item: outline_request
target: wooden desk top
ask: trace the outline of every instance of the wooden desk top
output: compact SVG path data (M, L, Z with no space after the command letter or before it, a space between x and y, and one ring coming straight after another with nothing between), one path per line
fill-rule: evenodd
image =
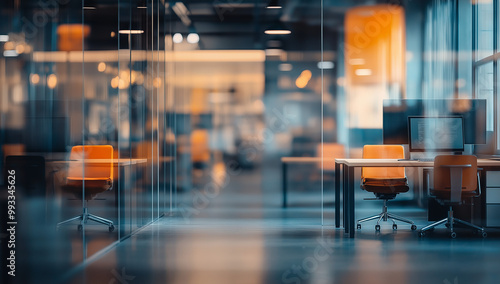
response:
M406 160L390 159L335 159L336 164L337 163L343 164L352 167L433 167L435 162L431 161ZM500 166L500 160L482 159L478 159L477 162L478 167L495 166Z

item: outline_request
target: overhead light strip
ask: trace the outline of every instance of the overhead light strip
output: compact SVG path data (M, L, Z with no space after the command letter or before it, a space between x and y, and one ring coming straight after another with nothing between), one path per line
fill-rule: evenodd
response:
M272 35L286 35L291 34L291 31L289 30L267 30L266 29L265 34Z
M143 34L144 32L144 30L120 30L119 33L122 34Z

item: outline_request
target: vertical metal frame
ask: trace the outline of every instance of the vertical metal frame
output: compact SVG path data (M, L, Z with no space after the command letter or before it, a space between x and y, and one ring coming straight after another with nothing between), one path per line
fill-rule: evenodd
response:
M500 108L498 97L498 87L497 80L499 72L498 67L498 61L500 57L500 54L498 50L498 40L499 24L500 24L498 15L499 9L499 0L492 1L493 7L493 51L491 55L486 58L480 59L477 58L476 53L478 46L478 11L477 4L472 4L472 22L473 26L472 33L472 62L473 74L472 79L473 89L472 87L473 94L472 98L477 98L478 95L476 90L477 86L477 75L479 67L492 61L493 67L493 103L494 107L493 114L493 123L495 152L499 152L500 148L500 140L499 138L500 132L498 120L499 117L498 112Z
M499 141L498 136L499 138L498 119L498 100L497 98L498 94L497 87L498 65L498 59L493 59L493 103L494 107L493 116L493 127L495 135L494 141L495 145L495 153L499 148ZM495 0L493 3L493 55L497 55L498 51L498 27L499 23L498 18L498 5L499 1ZM497 56L494 56L494 58L497 58Z

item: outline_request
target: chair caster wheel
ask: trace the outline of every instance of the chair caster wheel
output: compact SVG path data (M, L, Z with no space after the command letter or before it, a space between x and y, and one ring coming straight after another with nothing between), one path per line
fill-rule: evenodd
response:
M411 226L411 230L413 230L413 231L417 230L417 226L413 224Z
M113 232L115 228L114 225L110 225L109 228L109 232Z
M80 233L83 229L83 227L80 223L77 227L78 231L80 231Z
M360 230L361 228L361 224L357 224L357 229Z
M397 225L395 224L393 224L392 228L393 230L397 230Z
M378 233L380 230L380 225L376 225L375 228L375 229Z
M454 239L455 239L457 235L456 234L455 232L451 232L450 235L451 238Z
M487 233L484 231L479 231L479 235L480 234L482 238L486 238L487 237Z
M424 237L425 236L425 232L419 232L419 237Z

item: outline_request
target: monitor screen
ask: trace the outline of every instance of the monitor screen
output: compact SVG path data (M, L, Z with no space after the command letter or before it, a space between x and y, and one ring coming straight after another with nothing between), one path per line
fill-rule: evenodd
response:
M433 117L411 116L408 118L409 140L410 152L422 152L426 151L435 152L446 152L451 151L456 152L460 152L464 151L464 127L463 118L458 116L454 117L450 116L446 117Z

